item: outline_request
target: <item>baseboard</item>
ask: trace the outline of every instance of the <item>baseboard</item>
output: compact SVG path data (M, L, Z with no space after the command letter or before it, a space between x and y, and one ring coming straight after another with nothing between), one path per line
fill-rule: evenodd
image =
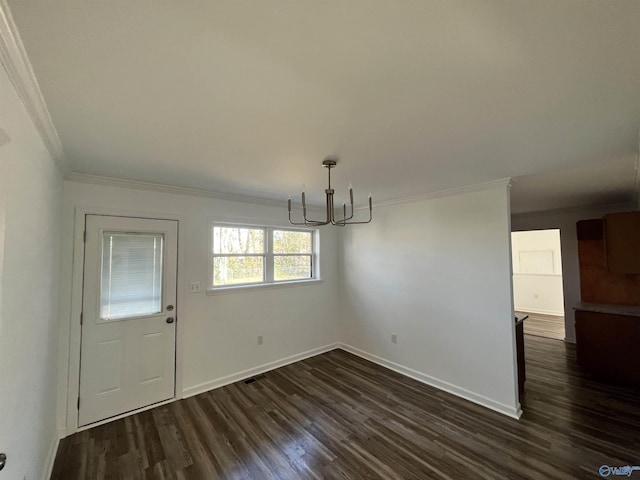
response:
M60 441L61 437L59 431L56 431L56 436L52 441L48 452L43 475L42 478L44 480L49 480L51 477Z
M555 316L564 317L564 312L553 311L537 309L529 308L521 308L515 307L514 310L518 312L531 313L547 315Z
M477 404L513 418L519 419L522 414L521 407L515 408L501 403L458 386L410 368L369 353L347 344L340 344L339 348L367 360L389 369L423 383L434 387L470 401Z
M183 389L183 394L182 398L187 398L196 395L240 381L290 364L340 348L340 343L333 343L274 361L260 365L256 367L242 371L210 381L205 382Z

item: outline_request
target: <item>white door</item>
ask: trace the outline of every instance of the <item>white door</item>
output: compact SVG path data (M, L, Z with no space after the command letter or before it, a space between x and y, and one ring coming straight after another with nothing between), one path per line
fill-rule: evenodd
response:
M177 221L94 215L86 215L80 387L79 409L79 426L85 425L165 400L173 398L175 393L176 282L177 268Z

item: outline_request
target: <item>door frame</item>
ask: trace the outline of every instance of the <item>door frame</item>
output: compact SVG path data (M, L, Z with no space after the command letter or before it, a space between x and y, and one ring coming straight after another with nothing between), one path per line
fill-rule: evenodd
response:
M73 240L73 264L72 268L70 314L67 319L69 326L66 393L59 389L62 395L66 394L66 406L64 427L60 433L65 436L103 424L183 398L183 324L181 314L186 298L186 291L180 286L186 284L184 280L184 249L180 239L180 227L184 225L184 219L182 215L174 213L144 211L80 205L76 205L74 209ZM176 318L175 363L175 394L173 398L81 427L78 424L78 402L80 384L81 336L80 316L82 311L85 249L84 236L86 215L114 216L177 221L178 228L177 267Z

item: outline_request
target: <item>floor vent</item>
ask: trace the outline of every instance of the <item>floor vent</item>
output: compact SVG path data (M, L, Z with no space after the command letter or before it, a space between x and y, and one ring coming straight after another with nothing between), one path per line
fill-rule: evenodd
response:
M250 384L255 382L260 379L265 378L265 375L257 375L259 376L249 378L249 379L244 380L245 385L246 384Z

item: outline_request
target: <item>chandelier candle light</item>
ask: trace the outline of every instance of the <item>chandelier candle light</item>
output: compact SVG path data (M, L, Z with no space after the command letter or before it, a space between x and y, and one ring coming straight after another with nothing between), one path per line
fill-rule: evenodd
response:
M290 198L288 200L288 211L290 224L300 226L321 226L330 224L338 226L343 226L355 224L364 224L372 222L372 197L370 193L368 198L369 208L369 219L365 221L351 221L354 216L354 211L353 188L349 184L350 210L350 216L347 218L347 206L343 202L343 218L335 219L334 196L334 189L331 188L331 169L335 167L337 163L337 159L328 156L322 163L324 167L328 169L328 187L325 191L326 197L326 220L313 220L307 218L307 210L304 190L302 193L302 205L304 222L295 222L291 220L292 202Z

